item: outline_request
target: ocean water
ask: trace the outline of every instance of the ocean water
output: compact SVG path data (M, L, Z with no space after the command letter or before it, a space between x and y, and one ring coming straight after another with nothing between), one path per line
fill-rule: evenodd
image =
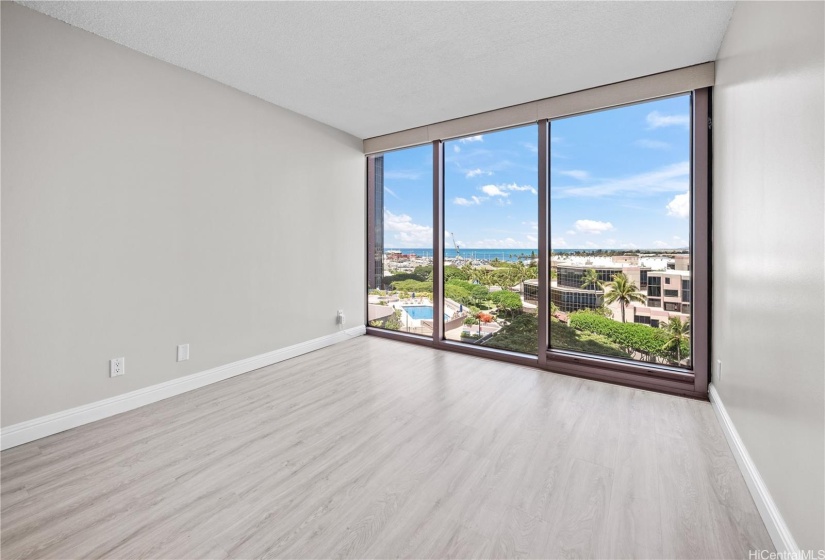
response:
M490 261L496 259L503 261L524 261L533 258L538 258L538 249L510 249L460 248L460 257L471 260ZM384 250L398 250L405 254L414 254L418 256L432 258L434 252L430 249L410 248L388 248ZM553 253L563 254L570 253L594 253L598 250L568 248L570 249L553 249ZM445 248L445 259L453 259L457 256L454 248ZM650 250L651 254L657 254L663 250ZM679 252L681 251L667 250L667 252Z
M460 253L461 257L474 260L490 261L496 259L503 261L508 261L529 260L532 254L532 258L538 258L538 249L505 249L461 248ZM423 257L432 257L434 252L430 249L402 248L388 248L384 250L399 250L404 254L414 254ZM454 248L445 248L445 258L453 260L456 256L456 252ZM582 251L575 249L555 249L554 252L563 253L572 253Z

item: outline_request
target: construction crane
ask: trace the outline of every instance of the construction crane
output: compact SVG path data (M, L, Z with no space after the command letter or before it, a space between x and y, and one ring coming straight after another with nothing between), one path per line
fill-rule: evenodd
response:
M462 257L460 257L460 252L459 247L456 242L454 233L451 232L451 235L456 253L456 255L455 259L458 260Z

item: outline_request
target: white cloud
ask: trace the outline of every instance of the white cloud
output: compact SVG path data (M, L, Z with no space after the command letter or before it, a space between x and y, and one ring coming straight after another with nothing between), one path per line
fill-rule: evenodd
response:
M508 197L509 193L506 192L499 187L492 184L482 186L480 190L489 196L493 197L494 196L504 197Z
M565 171L558 171L562 175L568 176L581 181L588 179L590 176L588 172L583 170L569 170Z
M654 129L662 127L677 126L688 128L690 124L690 118L688 114L676 115L666 115L662 114L657 111L653 111L647 115L646 120L649 129Z
M667 150L671 148L670 144L666 142L656 140L646 139L640 139L635 142L635 145L645 148L651 149L662 150Z
M575 228L578 232L590 234L599 234L608 231L615 229L611 222L605 222L593 220L584 220L577 220L574 225Z
M470 178L482 175L484 175L489 176L494 174L490 171L485 171L478 168L474 169L466 172L465 176L466 178Z
M673 216L681 218L688 218L690 211L690 206L689 193L677 194L666 206L669 216Z
M591 248L597 248L598 246L597 244L592 241L587 241L585 244L586 247Z
M538 148L535 144L528 142L522 142L521 145L530 152L533 153L538 153Z
M659 248L669 248L669 244L661 240L657 240L655 241L654 242L654 247Z
M385 191L395 198L401 200L399 196L392 190L390 188L385 186L384 189Z
M473 136L459 139L460 144L461 143L482 142L483 142L483 135L477 135Z
M560 248L565 248L567 247L567 243L565 239L561 237L557 237L555 238L551 238L551 247Z
M480 197L473 195L469 199L462 197L458 197L454 198L453 203L461 206L465 206L480 205L485 199L484 197Z
M567 235L574 236L576 235L576 232L575 231L571 229L572 230L568 230L565 232Z
M457 145L453 145L453 149L455 153L460 153L461 151L461 150L460 146L456 144Z
M528 221L526 222L522 222L522 225L529 226L532 231L537 232L538 230L538 222L532 221Z
M562 187L554 189L553 198L568 198L572 197L593 198L623 194L649 195L667 192L683 192L687 190L689 182L690 164L686 161L674 164L652 171L624 178L603 180L592 185L577 187Z
M504 190L522 192L530 192L533 194L537 194L537 190L533 187L529 185L522 185L520 186L514 183L509 184L501 185L499 186Z
M537 243L538 242L538 238L532 235L526 235L527 240L533 243Z
M403 214L394 214L390 211L385 209L384 214L384 225L385 231L393 233L393 241L400 246L413 248L420 247L428 247L432 245L432 239L433 231L432 227L414 223L409 215Z
M505 184L495 185L491 184L485 185L480 188L484 193L490 196L508 197L511 192L529 192L537 196L537 191L532 185L519 185L515 183L511 183L509 184Z

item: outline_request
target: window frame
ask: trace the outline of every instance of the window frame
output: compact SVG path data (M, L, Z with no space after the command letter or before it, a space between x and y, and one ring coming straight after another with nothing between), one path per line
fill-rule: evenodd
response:
M473 134L488 133L532 123L538 124L538 271L538 356L445 340L443 320L434 320L432 337L366 326L367 334L464 354L541 368L548 371L707 400L709 378L711 290L710 202L711 190L710 148L711 86L626 101L598 109L609 109L689 93L691 97L690 230L691 265L691 338L692 356L690 369L552 349L549 345L550 257L549 237L550 217L549 174L550 170L549 140L553 120L591 111L582 111L503 126L494 126L484 130L473 130ZM443 260L444 256L444 141L468 135L453 135L412 143L404 147L432 144L433 154L433 299L434 317L443 318L444 300ZM392 150L388 149L367 155L366 238L368 275L375 248L373 234L375 225L374 158Z

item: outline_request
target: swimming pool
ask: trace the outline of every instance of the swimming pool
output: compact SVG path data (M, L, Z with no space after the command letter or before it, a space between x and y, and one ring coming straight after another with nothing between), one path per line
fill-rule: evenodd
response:
M405 312L409 315L411 319L418 320L432 320L434 316L434 311L432 306L420 305L422 306L403 306ZM444 314L444 319L449 319L449 315Z

